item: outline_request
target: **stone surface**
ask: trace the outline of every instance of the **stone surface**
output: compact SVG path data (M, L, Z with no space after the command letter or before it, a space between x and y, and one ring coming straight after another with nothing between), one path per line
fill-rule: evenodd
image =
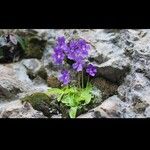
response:
M42 61L40 61L37 59L25 59L21 61L21 62L26 69L27 69L27 73L31 79L33 79L38 76L46 80L47 78L47 73L44 67L41 62Z
M49 76L47 80L47 82L48 86L53 88L57 88L61 87L61 83L57 78L53 76Z
M23 58L36 58L40 59L43 57L43 53L46 47L48 40L48 30L30 29L0 29L0 61L1 63L8 62L12 62L17 61ZM10 41L12 40L8 40L10 36L8 35L13 35L16 44L14 44ZM8 38L3 38L6 36Z
M117 94L118 85L108 81L108 80L105 79L101 77L97 78L95 78L91 80L91 83L99 89L101 90L102 94L102 99L104 100L111 96L115 94Z
M99 106L91 110L87 113L78 117L79 118L87 118L85 117L94 118L117 118L122 117L122 112L125 106L124 102L121 101L117 96L118 95L115 95L107 99Z
M7 103L1 105L0 108L0 118L47 118L41 113L43 112L39 112L33 109L31 105L28 103L26 103L22 104L20 100L15 100L17 101L14 101Z
M0 75L1 73L0 80L0 100L4 100L7 99L9 100L14 98L18 96L17 94L20 93L28 91L30 88L28 84L26 84L18 79L15 74L14 70L11 68L9 68L9 65L7 66L0 65Z

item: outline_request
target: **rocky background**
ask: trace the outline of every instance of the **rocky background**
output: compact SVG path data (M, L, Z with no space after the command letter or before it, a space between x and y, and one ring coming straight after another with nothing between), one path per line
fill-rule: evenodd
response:
M95 87L95 92L97 95L97 104L90 106L84 112L80 112L77 118L143 118L150 117L150 29L120 29L64 29L60 30L52 29L20 29L8 30L0 29L0 35L2 36L9 33L14 33L24 38L26 42L26 47L24 51L20 44L14 45L10 41L9 43L13 47L12 52L1 38L0 41L0 118L60 118L64 117L63 110L64 108L55 104L55 100L46 96L46 95L41 92L45 92L50 87L59 87L61 83L56 79L59 67L53 66L50 56L52 52L55 41L58 36L64 36L69 39L71 37L78 36L83 38L92 44L92 48L88 60L91 63L98 67L98 71L97 76L91 81Z

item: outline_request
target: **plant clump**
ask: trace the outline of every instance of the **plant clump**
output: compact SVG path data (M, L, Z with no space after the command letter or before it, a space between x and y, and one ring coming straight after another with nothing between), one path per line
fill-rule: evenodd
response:
M75 118L78 113L78 111L82 109L85 106L89 104L93 101L94 101L94 96L92 92L93 88L92 84L90 82L90 78L95 76L97 72L97 68L91 64L88 64L86 60L87 60L90 48L91 48L90 44L88 42L81 38L74 38L67 41L64 37L58 37L56 44L54 48L54 52L51 57L52 57L54 65L58 65L61 66L62 70L60 70L60 72L58 76L58 80L62 83L60 88L50 88L47 93L49 95L55 95L57 99L57 101L65 106L69 109L69 115L71 118ZM76 75L77 86L71 84L72 78L70 71L65 68L64 69L65 63L70 65L72 68L72 73Z

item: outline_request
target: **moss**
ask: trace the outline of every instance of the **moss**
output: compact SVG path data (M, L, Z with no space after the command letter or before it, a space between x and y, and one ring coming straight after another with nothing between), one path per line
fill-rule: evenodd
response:
M94 86L95 86L102 91L102 99L104 100L113 95L117 94L118 85L115 84L109 81L108 81L105 79L101 77L100 78L96 78L91 81Z
M46 41L38 38L39 37L33 36L29 37L25 37L24 39L26 46L25 54L27 58L36 58L41 59L43 55L43 52L46 46Z
M43 37L37 36L37 32L33 30L28 30L27 32L23 32L19 30L15 33L23 39L25 46L25 56L23 57L28 58L36 58L41 59L43 55L43 52L46 46L47 42L47 41L42 38Z
M12 55L11 52L9 55L8 51L8 50L3 50L4 51L6 51L8 54L6 54L6 55L8 58L5 59L12 62L15 55L15 58L19 56L19 59L21 55L21 58L34 58L41 59L43 55L43 52L46 46L47 42L47 40L44 40L41 36L37 36L37 32L34 32L33 30L25 32L20 30L10 30L10 33L13 33L20 37L22 40L21 44L22 43L24 43L20 45L20 43L16 46L14 46L15 50L14 49L15 54ZM0 60L1 60L3 55L5 55L0 52ZM4 30L0 31L0 36L3 32L4 35L4 31L2 31ZM22 47L23 44L23 49ZM1 49L0 51L2 51L2 50Z
M35 93L29 96L27 96L21 99L22 102L29 102L32 106L33 108L39 111L42 111L45 116L50 116L49 110L50 104L52 100L50 97L43 93Z

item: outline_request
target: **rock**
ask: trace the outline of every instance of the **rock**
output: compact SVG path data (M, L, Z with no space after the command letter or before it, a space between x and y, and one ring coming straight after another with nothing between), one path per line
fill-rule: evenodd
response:
M57 88L61 87L61 83L57 78L53 76L49 76L47 80L47 82L48 86L53 88Z
M121 100L116 96L118 95L115 95L105 100L102 104L95 108L91 110L87 113L78 117L79 118L87 118L85 117L94 118L120 118L120 117L122 118L123 117L123 113L122 111L125 107L124 101L123 103Z
M134 73L129 75L125 78L125 82L118 88L119 97L120 96L122 100L127 101L133 102L137 99L143 100L143 102L145 98L143 97L147 96L148 98L150 87L150 83L149 79L148 79L141 73ZM148 100L146 97L147 101L148 103Z
M22 104L20 100L15 100L17 101L14 101L0 105L0 118L48 118L46 117L42 114L42 112L39 112L33 109L31 105L28 103L26 103Z
M145 36L140 37L140 40L136 42L135 46L134 47L133 52L130 56L131 62L131 70L124 80L124 82L118 89L118 93L120 98L124 101L129 104L130 111L132 111L136 113L135 117L146 117L145 113L144 113L145 111L147 115L147 111L150 103L149 96L150 98L150 82L149 77L150 57L150 48L149 50L150 45L148 41L149 41L150 35L149 30L146 30L146 34L143 35ZM141 32L138 34L141 35Z
M94 111L90 112L89 112L81 115L76 118L95 118Z
M99 118L103 117L110 118L119 118L117 117L126 118L138 118L149 117L150 93L150 41L149 43L150 35L150 29L144 29L137 30L127 29L69 29L71 30L65 29L60 30L52 29L48 30L30 29L24 29L20 31L17 29L9 32L19 33L17 35L24 37L24 41L28 44L24 57L29 58L37 58L42 60L34 60L33 65L31 60L27 63L26 67L19 62L14 64L10 67L10 65L6 65L7 69L6 68L3 70L4 74L0 79L4 79L4 81L0 80L0 99L6 99L7 95L10 97L17 96L21 94L27 95L25 91L27 86L30 87L27 91L28 94L34 92L40 92L39 88L44 91L47 87L44 81L47 81L48 86L53 87L60 87L60 82L56 79L58 74L58 70L62 69L62 67L69 67L66 69L70 70L69 66L59 66L53 65L52 61L50 57L53 51L53 47L55 43L57 37L61 36L65 36L67 40L73 37L80 37L85 39L89 43L91 43L91 48L87 62L92 64L96 66L98 71L96 76L93 80L94 85L102 91L103 97L103 103L101 104L102 101L98 104L90 106L96 108L89 111L85 114L81 115L82 117L95 118ZM57 117L57 110L54 106L50 111L54 112L54 117ZM5 79L8 75L15 79L12 81ZM20 89L16 83L21 83L23 89ZM4 57L2 51L0 51L0 58ZM13 71L7 71L8 68L11 69L13 65ZM29 77L26 71L30 72ZM41 68L45 68L44 71L40 69ZM3 30L3 32L7 32L7 30ZM47 42L49 45L46 46ZM46 73L47 75L49 78L46 77ZM30 69L30 65L32 66ZM39 72L36 70L40 70Z
M129 67L128 60L123 60L121 57L119 61L119 58L118 60L114 59L114 60L112 59L100 65L96 65L95 63L95 67L96 66L98 71L97 76L101 76L112 82L117 83L118 83L122 82L125 77L130 70Z
M23 62L17 62L15 63L9 64L9 68L11 68L14 72L14 73L18 80L19 80L29 85L30 86L32 86L32 82L27 73L27 69L26 68L22 63Z
M43 55L44 49L46 45L46 41L41 39L37 37L31 37L33 38L25 39L25 40L27 44L26 43L27 47L25 51L25 54L27 58L36 58L41 59Z
M43 55L43 53L46 47L48 38L48 30L30 29L12 29L8 31L8 30L1 29L0 31L0 35L13 35L16 37L17 43L16 45L12 44L9 42L5 42L5 40L6 38L1 37L0 40L0 45L2 45L3 44L3 46L0 46L1 47L0 51L0 61L3 62L10 62L17 61L21 58L36 58L41 59ZM4 44L2 43L6 43Z
M95 112L99 111L102 117L109 117L107 116L112 117L121 117L123 106L124 103L115 95L116 96L113 96L104 101L100 106L94 109ZM104 114L104 112L107 113L103 116L102 114Z
M25 84L19 80L18 79L15 74L14 70L8 66L6 66L0 65L0 75L1 73L0 80L0 100L2 100L2 101L7 99L8 100L15 98L19 97L18 96L18 92L19 93L25 92L31 89L30 88L27 84Z
M120 31L115 34L111 33L112 31L110 33L106 33L105 30L101 29L91 30L81 30L83 29L77 30L74 29L70 30L50 30L49 35L50 39L48 39L53 41L53 43L49 45L45 51L45 53L43 57L44 66L48 66L54 71L58 71L60 68L55 67L52 63L51 57L50 57L53 52L52 50L55 43L56 38L59 36L65 36L67 40L71 38L72 37L77 36L84 39L91 44L91 50L89 51L89 55L88 59L89 63L93 64L93 65L97 66L98 71L97 76L99 77L101 76L115 83L119 83L124 79L126 75L130 70L130 60L129 58L125 56L124 51L125 46L121 47L112 43L112 39L119 37L120 33L122 38L119 38L117 42L124 42L127 38L127 34L125 37L125 33L129 30L123 30L122 32ZM129 47L131 46L127 46L125 47Z
M0 101L6 101L4 100L10 101L8 100L18 99L21 97L22 97L27 94L31 94L35 92L45 92L47 89L48 88L44 79L43 79L39 76L38 76L33 80L31 80L27 74L27 70L20 61L16 63L4 65L0 65L0 74L1 72L0 81Z
M22 38L24 42L26 47L25 50L25 58L36 58L41 59L43 55L43 53L47 43L47 30L30 29L21 30L21 29L16 32L16 34L18 34L21 38L22 36Z
M51 117L55 115L60 115L59 113L57 104L54 103L55 99L52 97L47 96L45 93L33 93L33 94L26 96L20 100L23 102L29 102L35 110L37 110L43 112L44 115L48 117Z
M150 106L148 107L147 107L144 113L145 117L150 118Z
M22 61L23 66L24 65L27 70L27 74L29 75L30 79L33 79L37 77L38 76L45 80L47 79L47 73L44 67L41 62L37 59L25 59L23 60Z
M137 102L132 106L134 106L133 109L136 113L144 113L145 109L149 106L147 103L143 102Z
M60 114L58 115L54 115L50 118L62 118L62 115Z
M105 79L101 77L97 78L92 79L91 83L99 89L101 90L102 94L102 99L104 100L108 98L113 95L117 94L118 85L108 81Z
M18 61L19 59L23 57L24 53L24 49L21 44L19 40L18 41L18 36L11 34L6 34L5 36L5 34L1 36L0 39L0 61L1 63L12 62Z
M27 96L21 99L22 102L29 102L35 110L42 111L44 115L49 116L50 113L49 110L51 100L46 94L42 93L34 93L34 94Z

